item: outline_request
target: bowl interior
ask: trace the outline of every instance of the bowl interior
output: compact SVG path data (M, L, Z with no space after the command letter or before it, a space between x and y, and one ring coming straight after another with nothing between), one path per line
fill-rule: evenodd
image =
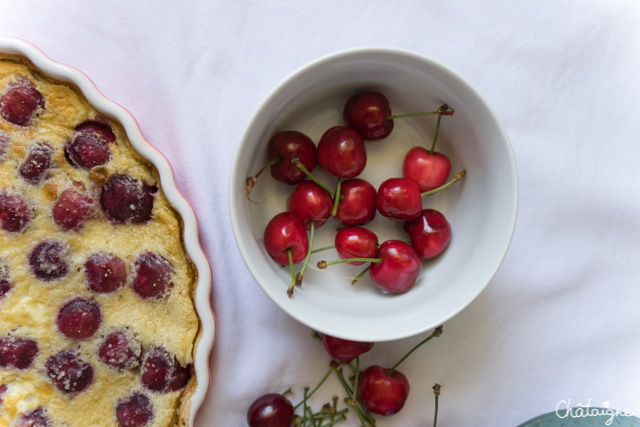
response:
M457 313L472 301L493 277L506 253L513 233L517 208L517 173L509 140L490 108L466 82L450 70L426 58L405 51L373 48L342 52L319 60L293 74L270 95L252 120L238 149L230 177L230 204L232 224L240 251L250 271L265 293L288 314L316 331L347 339L363 341L386 341L411 336L437 326ZM365 267L342 264L319 270L316 261L338 259L335 249L312 254L302 287L296 289L292 298L287 297L286 289L290 281L290 270L272 260L263 246L263 232L269 220L276 214L286 209L286 200L294 187L275 181L266 171L252 191L252 200L265 200L259 204L248 203L244 197L244 181L265 163L267 141L276 132L289 129L301 131L317 142L328 127L342 124L342 107L350 95L365 89L375 89L388 96L394 114L434 110L446 102L456 113L442 119L437 148L451 159L452 174L465 168L467 174L465 178L442 192L423 199L423 205L443 212L451 224L453 237L448 249L435 260L423 262L423 271L414 287L403 295L388 295L375 288L367 275L353 286L349 283ZM386 139L367 143L367 165L361 176L377 188L386 178L402 176L402 161L407 151L418 144L430 148L436 124L435 116L396 119L394 131ZM389 239L408 240L401 223L378 216L365 226L378 234L380 242ZM339 224L334 218L315 231L314 248L331 245ZM317 167L313 175L335 189L336 179Z

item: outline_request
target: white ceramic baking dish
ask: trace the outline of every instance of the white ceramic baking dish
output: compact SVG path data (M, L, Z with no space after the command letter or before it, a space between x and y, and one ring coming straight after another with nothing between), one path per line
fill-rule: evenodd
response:
M203 403L210 384L209 358L215 339L215 319L210 301L212 282L212 275L210 265L200 245L197 220L192 208L177 188L172 168L165 156L156 149L145 139L134 117L126 109L102 95L88 76L76 69L52 60L33 44L16 38L0 37L0 52L23 56L45 75L56 80L69 84L78 88L93 107L102 114L120 123L123 127L134 149L157 169L164 192L169 202L182 218L183 224L183 239L186 250L197 272L197 280L194 299L196 310L200 320L200 329L194 350L194 370L197 384L190 397L189 426L193 424L196 415Z

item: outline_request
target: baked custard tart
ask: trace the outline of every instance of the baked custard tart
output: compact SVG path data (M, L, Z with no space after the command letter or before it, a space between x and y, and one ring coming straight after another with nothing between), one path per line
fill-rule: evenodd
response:
M78 88L42 74L26 57L0 52L0 426L169 426L189 424L191 397L198 384L194 371L195 346L203 330L194 301L198 273L184 246L182 217L167 199L156 167L134 149L121 123L96 110Z

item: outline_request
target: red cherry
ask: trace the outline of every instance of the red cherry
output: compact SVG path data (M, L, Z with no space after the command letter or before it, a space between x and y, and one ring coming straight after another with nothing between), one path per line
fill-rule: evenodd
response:
M416 183L406 178L390 178L383 182L379 187L376 201L377 210L384 216L388 218L405 221L409 221L417 217L422 212L422 201L420 189Z
M347 364L349 363L358 356L369 351L373 347L374 343L370 342L360 342L348 340L330 336L325 334L322 339L324 347L328 354L337 362L341 364Z
M146 352L142 363L141 374L141 380L144 386L151 390L158 391L166 391L168 387L170 379L176 364L175 358L165 349L161 347L153 347Z
M277 161L269 167L272 175L278 181L293 185L299 183L307 177L302 170L292 164L291 159L294 155L300 160L302 164L308 171L312 171L315 167L317 162L316 155L316 146L310 138L301 132L290 130L286 130L273 135L268 144L267 150L269 161Z
M153 419L153 406L148 397L140 393L135 393L118 401L115 412L119 427L141 427L146 425Z
M422 269L422 262L417 252L407 243L397 240L388 240L381 244L378 253L381 262L371 262L369 273L372 282L379 288L388 292L396 294L406 292L414 285L416 280Z
M148 299L159 299L163 298L172 286L171 279L173 272L173 268L167 259L157 254L151 253L146 253L139 256L135 261L136 271L132 286L134 291L143 298Z
M303 133L291 130L275 133L269 141L267 149L268 163L259 169L257 173L247 178L246 183L246 198L250 201L256 203L250 197L250 193L253 187L264 170L269 166L271 175L278 181L291 185L297 184L303 181L307 176L303 169L310 172L314 169L317 163L317 150L315 145L311 139ZM293 157L297 159L297 164L292 163Z
M95 121L89 121L78 126L72 136L72 140L66 148L65 154L70 163L85 169L89 169L95 166L102 165L108 162L111 156L109 144L115 142L116 138L110 126L104 123Z
M6 280L4 278L0 277L0 299L1 299L12 289L12 285Z
M331 265L337 264L345 262L350 263L357 261L366 261L370 262L369 271L369 275L374 285L383 290L392 293L403 293L407 291L414 285L416 280L422 269L422 265L421 260L417 252L407 243L397 240L387 240L379 248L376 258L344 258L329 262L322 260L317 263L318 269L324 269ZM351 284L355 284L366 270L353 280Z
M318 165L323 169L335 176L342 178L353 178L359 175L365 169L367 157L365 146L362 137L352 128L341 126L334 126L326 131L322 136L318 144Z
M99 253L90 256L85 263L85 272L88 286L92 291L100 293L109 293L114 291L123 286L126 281L126 270L124 262L118 257L112 254L103 253Z
M168 390L171 391L176 391L181 389L185 387L191 377L193 373L193 366L190 364L186 366L179 365L179 361L175 360L174 370L171 376L169 383Z
M419 187L421 192L429 191L442 186L446 182L451 170L451 164L449 159L446 155L436 152L432 153L423 147L413 147L406 155L403 162L403 176L415 182Z
M5 368L10 368L22 370L30 367L35 358L38 353L38 347L35 341L30 339L10 336L11 337L6 337L0 338L0 367Z
M14 427L50 427L51 423L50 419L45 415L45 411L41 406L24 414L19 421Z
M66 255L65 250L61 243L54 241L43 241L34 248L30 254L29 261L32 271L37 278L44 281L50 281L59 279L66 275L68 271L68 266L66 260Z
M98 355L101 361L110 366L119 370L131 369L139 365L142 349L140 344L131 333L124 331L117 331L110 334L103 340L98 349Z
M17 83L10 86L9 90L0 99L0 113L4 119L16 125L23 126L27 125L33 116L40 109L44 109L44 99L40 93L30 81L26 80L22 80Z
M267 225L264 232L264 243L268 253L278 262L283 265L289 265L288 251L291 251L292 263L296 264L304 260L308 251L308 236L304 225L301 219L290 212L282 212L273 217Z
M462 170L456 174L454 178L442 185L434 189L421 193L418 185L414 182L406 178L391 178L383 182L378 190L378 196L376 200L378 210L384 217L406 221L410 221L418 217L422 211L422 198L436 193L443 190L466 176L466 171Z
M102 318L100 308L96 301L81 298L77 298L68 302L62 306L58 313L57 324L59 329L67 338L79 340L87 339L93 336L100 326Z
M335 239L336 251L341 259L356 258L375 258L378 254L378 239L376 234L371 231L361 227L350 227L339 230L336 234ZM349 261L348 264L355 265L362 265L366 261Z
M75 352L71 351L63 351L50 357L45 364L46 375L57 388L64 393L72 393L84 391L92 383L93 377L93 368L88 364L79 358Z
M376 201L377 193L375 188L368 181L358 178L344 180L341 184L341 196L335 217L339 222L346 226L355 226L367 224L374 219L376 212Z
M269 393L257 398L250 406L247 412L247 421L250 427L289 427L293 426L294 416L294 408L290 401L281 394L273 393Z
M348 126L352 127L358 131L365 140L378 140L387 137L393 129L394 125L394 119L410 117L433 115L438 115L438 120L442 115L453 116L453 112L445 103L435 111L413 113L396 115L392 115L389 101L385 95L375 91L365 91L353 95L345 104L343 111L343 117Z
M152 347L146 353L143 360L141 370L141 380L144 386L150 390L162 392L175 391L184 387L191 376L191 364L185 367L181 366L177 358L162 347Z
M91 215L92 211L92 205L93 201L86 195L71 189L67 189L62 192L53 206L52 213L54 222L65 230L77 230L81 228L85 219Z
M13 286L10 281L10 273L8 265L7 267L0 259L0 300L11 290Z
M322 226L331 215L331 211L333 206L333 202L328 191L322 188L321 186L310 180L305 180L298 184L290 195L287 200L287 210L300 218L303 222L306 229L310 229L312 220L315 228Z
M116 141L116 137L110 125L105 122L96 120L90 120L78 125L74 133L74 137L81 136L88 137L97 141L102 141L105 143L112 143Z
M409 383L405 375L396 370L391 371L391 375L387 375L389 370L377 365L373 365L366 369L360 376L358 387L358 396L364 407L370 412L377 414L386 416L396 414L403 408L409 393Z
M44 176L51 164L51 160L53 153L53 151L47 143L42 143L31 149L31 150L22 164L19 169L20 175L28 182L32 184L37 184Z
M151 186L127 175L119 174L111 176L102 188L101 202L105 214L113 221L119 223L129 222L136 223L140 223L145 222L151 218L154 199L154 194L157 190L157 186Z
M412 246L423 259L431 259L442 253L449 243L451 239L451 226L443 214L437 210L431 209L425 209L418 218L404 224L404 228L409 236Z
M453 110L449 109L448 104L443 104L436 112L438 116L432 144L429 151L422 147L413 147L406 155L403 162L403 176L415 182L419 185L420 191L427 192L438 188L445 184L449 175L451 168L451 164L449 158L445 155L435 151L441 120L443 115L453 115Z
M12 232L17 232L21 231L31 218L31 209L25 200L21 197L16 195L3 192L0 192L0 224L5 231Z
M348 126L352 127L361 135L364 140L376 140L385 138L390 134L394 127L394 123L393 119L387 119L391 114L391 110L389 102L386 96L378 92L372 91L365 91L353 95L346 103L343 110L343 117Z

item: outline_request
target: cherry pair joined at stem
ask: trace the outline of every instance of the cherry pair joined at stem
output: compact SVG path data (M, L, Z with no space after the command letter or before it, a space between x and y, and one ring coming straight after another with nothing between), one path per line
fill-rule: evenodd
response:
M338 178L337 189L333 190L319 180L308 170L304 166L296 156L292 156L292 163L302 170L309 178L312 181L329 193L333 198L333 207L331 213L339 222L346 226L364 225L372 221L377 213L376 204L377 190L367 181L360 178L354 178L346 179ZM336 193L341 196L336 198Z

